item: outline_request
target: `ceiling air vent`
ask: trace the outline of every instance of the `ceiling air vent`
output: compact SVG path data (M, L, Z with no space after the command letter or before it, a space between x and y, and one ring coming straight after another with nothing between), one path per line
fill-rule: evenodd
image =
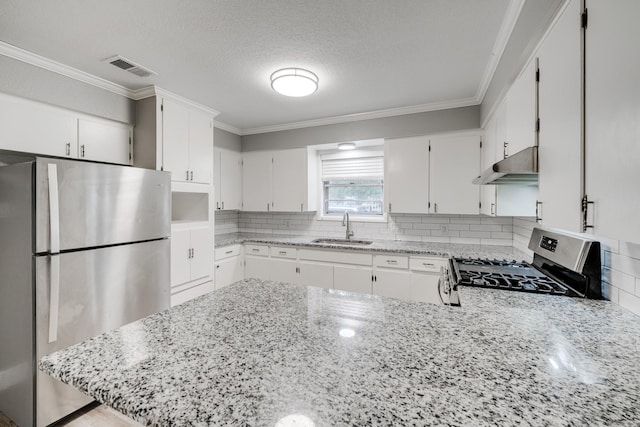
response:
M152 75L157 75L157 73L145 67L144 67L118 55L107 59L105 61L119 68L136 75L140 77L148 77Z

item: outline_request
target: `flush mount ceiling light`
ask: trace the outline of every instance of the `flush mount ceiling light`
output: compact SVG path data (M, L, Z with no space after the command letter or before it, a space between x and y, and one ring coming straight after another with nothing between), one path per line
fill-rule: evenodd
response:
M356 148L356 144L351 142L347 142L349 143L339 143L338 145L338 149L341 150L352 150Z
M293 97L300 97L307 96L315 92L318 88L318 77L313 72L299 68L284 68L274 72L270 77L271 83L271 87L277 92L283 95Z

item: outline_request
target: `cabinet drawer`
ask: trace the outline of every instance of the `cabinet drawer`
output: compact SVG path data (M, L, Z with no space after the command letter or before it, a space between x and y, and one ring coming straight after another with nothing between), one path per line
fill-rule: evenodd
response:
M220 247L215 249L215 260L219 260L231 257L240 255L241 251L241 245L233 245L229 246Z
M388 255L376 255L374 258L374 266L381 267L397 268L408 269L408 257L404 256Z
M245 244L245 254L248 255L268 256L269 254L269 250L268 246L262 245Z
M176 293L174 289L172 289L173 293L171 294L170 301L170 306L172 307L193 299L208 293L214 290L213 281L209 281L204 283L200 284L184 289L180 288Z
M297 259L297 249L292 247L283 247L274 246L270 247L270 257L286 258L291 259Z
M447 267L447 260L443 258L428 258L410 257L410 269L412 270L439 273L441 267Z

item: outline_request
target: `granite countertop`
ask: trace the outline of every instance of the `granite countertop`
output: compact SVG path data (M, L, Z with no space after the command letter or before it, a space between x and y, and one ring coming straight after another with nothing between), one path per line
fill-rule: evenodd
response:
M338 244L312 243L319 237L284 235L275 235L263 233L231 233L216 236L215 247L222 247L242 243L260 243L315 248L348 250L364 252L397 253L405 253L409 254L448 257L487 258L503 259L521 261L531 261L531 256L511 246L458 244L403 241L389 240L373 240L372 245L360 246Z
M636 316L608 302L467 287L460 287L461 307L438 306L375 296L248 279L42 358L39 368L145 425L162 426L186 425L315 426L371 425L375 426L426 425L533 425L537 426L584 425L640 425L640 326Z

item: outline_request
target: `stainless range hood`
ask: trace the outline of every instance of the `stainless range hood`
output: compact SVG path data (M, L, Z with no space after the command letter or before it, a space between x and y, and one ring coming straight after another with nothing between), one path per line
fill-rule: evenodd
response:
M479 176L473 180L473 184L486 185L484 184L497 185L537 185L538 181L538 146L532 146L518 152L494 164Z

